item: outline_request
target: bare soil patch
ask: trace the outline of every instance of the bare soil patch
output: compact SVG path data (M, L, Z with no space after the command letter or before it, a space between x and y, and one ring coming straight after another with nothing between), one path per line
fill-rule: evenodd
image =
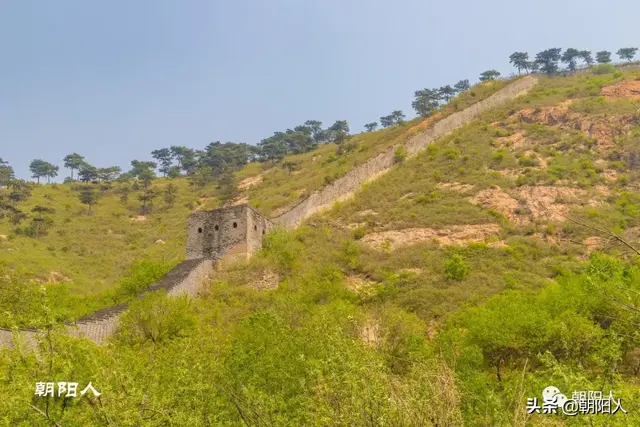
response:
M516 223L520 223L524 222L524 218L517 213L520 203L510 195L497 186L489 189L483 190L477 193L474 197L470 199L470 203L480 206L486 209L493 209L499 212L512 221Z
M245 204L247 204L249 199L245 196L237 199L231 203L231 206L235 206Z
M513 150L521 148L527 144L526 139L523 132L518 132L506 137L501 137L495 138L500 144L509 148Z
M438 188L452 191L460 193L467 193L473 190L474 186L470 184L465 184L457 182L448 182L444 183L438 183L437 186Z
M345 279L345 283L348 289L360 293L366 293L371 290L374 285L377 283L358 276L349 276Z
M522 197L531 213L534 218L543 218L548 220L565 221L564 215L568 213L570 205L577 205L586 194L584 190L568 187L540 186L534 187L523 187L519 189L518 194Z
M568 100L555 106L539 109L535 109L529 108L518 111L513 117L525 123L538 123L557 127L564 130L579 130L589 137L595 139L597 143L596 148L601 151L615 147L615 137L627 134L632 128L634 124L634 118L630 115L622 115L595 117L591 117L569 110L569 105L576 100Z
M586 196L586 191L577 188L558 186L525 186L516 190L517 199L500 188L492 188L481 191L469 200L473 204L498 211L511 221L517 224L525 224L531 221L529 217L558 221L563 221L571 205L579 205Z
M371 209L367 209L356 213L356 216L360 217L373 216L378 215L378 213Z
M245 178L237 185L238 190L243 191L247 189L252 186L257 185L262 182L263 178L261 173L260 175Z
M250 286L256 289L261 290L269 290L276 289L282 278L275 272L270 270L265 270L262 275L259 279L251 283Z
M629 99L640 100L640 81L623 81L613 85L603 87L601 90L601 95L608 99Z
M388 249L392 250L402 247L430 241L442 245L463 245L472 242L478 242L483 241L490 236L498 235L500 231L500 227L496 224L488 223L489 224L465 225L454 226L437 229L429 228L415 228L400 230L392 230L369 234L363 237L361 241L367 245L375 249Z

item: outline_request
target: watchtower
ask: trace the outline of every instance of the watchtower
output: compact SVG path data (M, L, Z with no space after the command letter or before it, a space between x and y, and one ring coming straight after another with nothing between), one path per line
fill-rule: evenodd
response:
M269 220L246 204L206 211L201 211L190 214L188 224L187 252L186 259L217 259L227 255L248 259L252 253L261 248L264 234L273 226Z

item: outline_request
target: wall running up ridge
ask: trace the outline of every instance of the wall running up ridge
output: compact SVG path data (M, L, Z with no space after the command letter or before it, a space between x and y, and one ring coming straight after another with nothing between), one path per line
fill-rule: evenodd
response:
M304 219L313 214L331 207L335 202L344 200L350 197L364 184L377 178L381 175L390 170L394 163L394 153L400 146L404 145L409 157L414 156L427 145L433 141L450 133L466 124L488 110L501 105L529 91L538 81L537 77L529 75L519 79L484 100L478 102L435 123L433 127L421 134L414 136L404 144L397 144L350 171L345 176L314 192L306 199L289 211L270 220L274 223L289 228L296 227Z
M433 127L420 134L413 137L405 143L394 146L357 167L335 182L316 191L289 211L271 220L274 224L290 228L296 227L307 217L322 210L330 208L335 202L349 198L364 184L379 177L390 169L394 163L394 153L402 144L406 149L409 157L414 156L431 142L463 126L487 110L501 105L529 91L538 81L536 76L526 76L515 81L486 99L478 102L435 123ZM174 268L158 282L147 289L139 298L145 293L164 289L170 297L186 294L190 297L196 296L201 283L214 269L214 260L198 258L185 260ZM75 336L88 338L98 344L104 344L107 338L114 333L117 328L121 314L128 308L128 304L122 304L97 311L66 326L68 333ZM19 342L30 348L36 347L37 329L19 329ZM5 346L12 347L14 342L12 329L0 328L0 348Z
M141 298L145 293L161 290L166 290L169 296L179 296L185 294L190 297L195 297L202 282L213 270L214 261L210 259L195 259L184 261L176 266L159 281L151 286L137 297ZM117 328L120 316L128 308L129 304L121 304L100 310L78 320L74 323L66 325L67 332L73 336L87 338L100 345L104 344L107 338L113 334ZM37 329L19 329L19 340L28 348L35 348ZM13 334L12 329L0 328L0 347L13 347Z

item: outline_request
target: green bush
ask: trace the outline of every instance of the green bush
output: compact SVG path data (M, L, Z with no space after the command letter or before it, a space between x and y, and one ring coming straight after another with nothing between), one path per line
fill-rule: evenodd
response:
M593 67L592 72L593 70L593 74L599 75L606 74L614 73L616 70L615 66L611 64L600 64L598 65Z
M119 282L115 290L117 300L125 299L137 295L145 289L165 276L175 263L159 262L144 260L137 262L130 266L126 274Z
M443 152L443 156L447 159L452 160L454 160L460 157L460 150L452 147L447 149Z
M397 163L401 163L406 159L407 155L407 151L405 147L399 147L394 153L394 163L399 164Z
M453 254L449 259L445 261L444 271L446 280L461 281L468 275L469 271L469 267L468 265L462 256L458 254Z
M539 165L539 161L536 158L528 156L522 156L518 161L520 166L525 167L534 167Z
M190 300L185 296L179 298L169 297L162 291L147 293L142 299L132 302L129 308L121 317L119 323L119 328L116 339L122 343L128 345L142 344L148 341L155 343L161 343L172 339L186 337L194 331L196 326L196 320Z

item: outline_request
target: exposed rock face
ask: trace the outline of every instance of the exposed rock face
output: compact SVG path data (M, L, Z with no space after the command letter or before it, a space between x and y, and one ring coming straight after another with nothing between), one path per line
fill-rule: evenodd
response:
M601 90L601 94L607 99L627 99L640 100L640 81L623 81L613 85L603 87Z
M501 213L508 219L517 224L525 224L530 222L530 218L557 221L564 221L570 206L582 204L588 194L583 190L571 187L555 186L523 186L515 191L517 199L499 188L493 188L481 191L468 201L488 209L493 209Z
M538 109L529 108L518 111L513 117L527 123L535 123L544 124L550 126L556 126L562 130L579 130L587 137L595 139L598 150L606 150L615 147L615 138L619 136L628 134L634 126L636 118L632 115L626 114L614 116L602 116L594 117L585 115L571 110L569 106L578 100L568 100L555 106Z
M500 234L500 227L496 224L488 223L490 224L464 225L454 226L437 229L427 228L415 228L400 230L394 230L368 234L361 239L363 243L376 249L388 249L393 250L405 246L426 242L433 242L442 245L461 245L473 242L479 242L483 241L488 237Z
M508 219L516 223L521 223L525 221L524 218L518 215L517 210L520 205L518 201L500 188L498 187L497 187L479 191L475 196L470 199L470 203L481 206L486 209L493 209L501 213Z

